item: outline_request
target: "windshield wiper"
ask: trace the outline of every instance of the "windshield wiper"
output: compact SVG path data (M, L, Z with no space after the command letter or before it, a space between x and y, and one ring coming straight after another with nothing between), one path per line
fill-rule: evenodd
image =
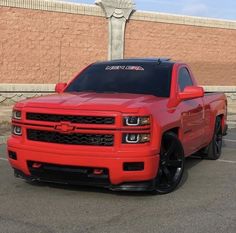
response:
M96 93L102 93L115 94L119 93L120 92L112 91L96 91Z
M96 93L98 91L92 90L80 90L75 92L86 92L84 93L95 92Z

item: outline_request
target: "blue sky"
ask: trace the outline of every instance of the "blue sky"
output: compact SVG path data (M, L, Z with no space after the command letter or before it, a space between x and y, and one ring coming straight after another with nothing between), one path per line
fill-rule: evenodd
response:
M225 19L236 20L236 0L223 0L225 1L219 0L179 0L133 0L136 4L136 10L154 11L168 13L196 16L215 18L220 18ZM95 0L64 0L62 1L76 2L81 3L94 4Z

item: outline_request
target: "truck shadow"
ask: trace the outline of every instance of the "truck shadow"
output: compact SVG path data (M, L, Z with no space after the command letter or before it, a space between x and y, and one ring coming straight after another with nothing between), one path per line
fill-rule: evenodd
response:
M185 169L182 179L181 183L179 185L176 190L177 190L183 186L187 180L189 176L189 171L191 175L191 171L190 170L194 167L198 165L199 163L204 162L205 158L204 160L202 157L195 155L193 155L185 159Z
M81 186L70 185L58 184L51 183L37 182L31 182L28 184L35 186L45 186L50 188L61 189L70 191L87 192L94 192L104 194L114 195L123 196L134 196L138 197L138 196L142 197L143 196L149 196L153 193L149 192L145 192L123 191L120 192L116 191L112 191L108 189L99 187ZM191 157L185 159L185 169L182 180L180 184L175 191L176 191L184 185L188 178L191 169L199 164L205 160L198 156L191 156Z

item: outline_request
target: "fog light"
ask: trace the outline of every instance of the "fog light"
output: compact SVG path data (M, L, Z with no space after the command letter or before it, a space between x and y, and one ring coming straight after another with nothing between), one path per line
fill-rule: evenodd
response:
M141 134L133 133L129 133L127 134L123 134L123 138L122 142L125 143L132 144L145 143L150 142L150 134Z
M125 162L123 165L123 170L126 171L140 171L144 170L144 162Z
M8 151L8 154L9 158L16 160L17 160L17 156L16 152L10 151Z
M21 136L22 134L22 128L19 126L17 126L13 125L12 128L12 132L14 135Z

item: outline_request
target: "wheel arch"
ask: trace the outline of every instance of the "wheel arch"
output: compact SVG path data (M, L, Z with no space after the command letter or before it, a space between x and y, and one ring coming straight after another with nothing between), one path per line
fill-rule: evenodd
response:
M173 128L168 129L164 131L163 130L162 136L163 138L163 135L169 132L170 132L174 133L180 140L180 135L181 137L180 132L180 127L175 127Z
M182 146L182 148L185 155L185 151L183 143L183 132L181 128L182 127L177 126L177 127L170 128L164 131L163 131L161 139L161 143L163 138L163 137L166 133L170 132L175 134L179 140Z
M183 174L184 170L184 163L185 159L184 152L181 141L180 141L178 136L180 131L180 127L175 127L167 129L166 130L162 132L162 137L161 139L164 144L161 151L160 156L160 163L156 178L155 179L155 192L159 194L165 194L174 191L179 185L182 179ZM169 170L168 172L168 167L170 165L172 169L172 173L174 172L174 174L172 178L167 178L171 176L171 174ZM168 184L168 180L173 178L173 177L176 179L171 181L171 185L169 184L166 188L164 183ZM173 165L173 161L175 163L174 164L178 163L177 165ZM165 178L163 181L163 173ZM166 174L170 174L168 176L164 175ZM173 140L176 142L172 143L172 141ZM169 165L165 164L170 163Z
M214 124L215 123L217 118L220 118L222 129L223 130L226 123L225 120L225 115L223 113L216 115L215 120Z

